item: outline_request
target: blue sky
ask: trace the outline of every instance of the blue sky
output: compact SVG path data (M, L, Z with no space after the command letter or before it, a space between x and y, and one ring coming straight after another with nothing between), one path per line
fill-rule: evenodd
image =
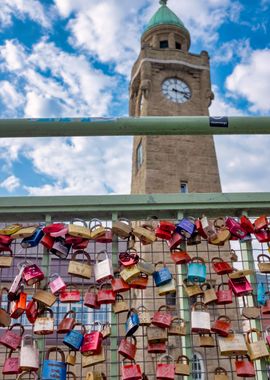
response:
M157 0L0 0L0 106L1 118L34 117L124 116L128 115L128 87L131 67L140 50L140 37L146 24L159 5ZM270 0L169 0L168 5L182 20L190 32L192 41L190 52L199 54L201 50L207 50L211 57L211 74L215 99L210 110L212 115L269 115L270 107L270 22ZM127 137L116 138L103 137L99 138L39 139L0 139L0 195L52 195L129 193L132 139ZM269 146L270 138L263 136L232 136L215 138L223 190L227 192L242 191L270 191Z

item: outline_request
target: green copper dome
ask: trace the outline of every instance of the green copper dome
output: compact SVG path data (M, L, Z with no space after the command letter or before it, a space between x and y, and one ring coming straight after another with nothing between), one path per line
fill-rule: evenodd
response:
M144 29L144 33L157 26L162 25L174 25L184 29L186 29L183 23L176 14L167 7L167 0L160 0L161 7L158 10L153 16L149 22L145 30Z

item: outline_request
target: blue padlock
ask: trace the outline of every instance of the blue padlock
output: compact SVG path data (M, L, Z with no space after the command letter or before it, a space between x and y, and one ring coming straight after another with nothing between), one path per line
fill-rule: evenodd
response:
M86 332L84 325L80 323L75 323L72 330L67 333L64 338L63 343L70 348L76 351L79 351L83 343L84 337L84 336ZM81 331L74 330L74 328L77 326L81 326Z
M172 274L163 262L158 262L155 266L156 270L157 268L157 266L161 264L163 265L163 268L159 270L157 270L153 273L153 277L155 282L155 285L158 287L165 285L171 281L172 279Z
M140 325L139 317L136 309L132 308L133 309L130 309L127 315L126 328L126 336L130 336L134 334L136 332Z
M176 226L176 232L180 233L182 235L187 238L190 238L194 232L195 230L195 220L194 220L190 218L183 218Z
M45 359L43 365L42 375L41 380L66 380L66 368L65 357L64 353L61 349L56 347L52 347L47 351ZM61 361L53 360L49 360L49 356L51 352L55 352L60 354L61 358Z
M21 241L21 245L23 248L27 248L39 246L38 245L44 235L44 233L42 229L40 228L38 228L34 233L32 236L25 238Z
M264 306L266 303L266 291L264 283L260 282L259 284L258 282L257 291L257 301L259 305Z
M202 258L198 257L194 257L188 265L188 271L187 275L188 281L193 282L205 282L206 278L206 267L205 262Z

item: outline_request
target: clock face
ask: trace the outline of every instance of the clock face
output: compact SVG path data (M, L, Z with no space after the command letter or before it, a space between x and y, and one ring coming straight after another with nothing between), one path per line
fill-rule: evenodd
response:
M184 103L191 99L191 91L188 85L184 82L183 81L176 78L170 78L165 80L162 84L162 91L165 97L169 100L176 103Z

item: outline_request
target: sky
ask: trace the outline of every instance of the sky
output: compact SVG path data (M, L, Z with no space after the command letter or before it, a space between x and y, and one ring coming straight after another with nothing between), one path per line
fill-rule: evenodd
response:
M0 118L95 117L128 116L128 90L131 68L140 51L140 38L147 23L159 6L157 0L0 0ZM211 115L244 116L270 116L270 0L169 0L168 5L181 19L190 32L192 41L190 52L198 54L203 50L207 50L211 58L211 76L215 99L210 109ZM101 137L95 138L72 137L68 138L0 139L0 196L126 194L130 192L132 137ZM223 192L247 192L270 191L270 136L243 136L218 136L215 140Z

